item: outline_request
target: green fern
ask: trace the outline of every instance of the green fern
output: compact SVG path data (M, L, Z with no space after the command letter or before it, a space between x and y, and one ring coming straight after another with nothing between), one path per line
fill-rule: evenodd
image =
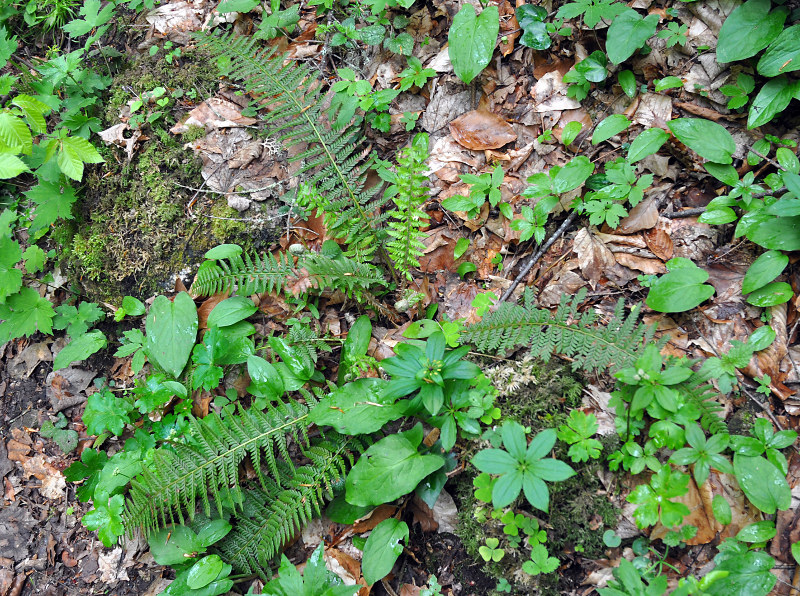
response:
M157 529L172 523L184 523L186 517L193 518L199 499L206 514L210 514L210 500L213 499L220 515L224 504L241 505L244 499L239 479L239 464L249 456L261 484L266 490L270 484L262 469L262 463L277 482L282 482L278 455L286 466L291 466L287 443L287 434L300 443L307 446L308 407L295 402L288 402L269 407L264 411L241 409L239 413L222 418L214 414L202 419L190 418L190 430L187 443L179 443L155 451L153 465L144 469L142 475L133 481L124 516L125 525L132 531L138 526L146 536Z
M364 291L369 291L387 284L377 268L342 256L331 258L315 253L303 253L294 264L293 258L288 254L252 256L246 253L224 259L203 262L191 290L197 297L226 292L248 295L265 292L281 292L290 283L303 280L309 288L338 290L350 296L359 296Z
M652 340L655 328L638 323L638 308L626 316L622 299L618 302L612 319L604 325L597 325L598 314L591 310L579 314L577 309L585 297L587 290L583 289L571 300L565 295L555 313L535 307L533 292L528 288L525 293L525 306L504 303L494 312L487 315L479 322L467 328L461 336L461 343L474 345L481 352L505 352L522 345L529 346L533 356L547 360L554 352L572 358L572 368L589 370L609 368L613 371L630 364L638 357L646 344ZM667 339L662 339L659 343L663 345Z
M353 465L355 455L363 452L366 447L358 438L341 436L330 432L324 440L305 450L304 454L310 461L309 465L299 467L293 472L286 470L282 478L283 488L270 479L265 487L247 492L243 513L236 520L235 528L220 545L222 557L242 573L257 573L266 579L270 561L294 535L296 531L316 515L320 515L323 504L333 498L334 487L342 482L348 468Z
M699 373L694 373L690 378L680 384L679 389L684 397L697 408L700 413L700 421L702 426L712 434L728 434L729 430L725 420L718 415L724 409L716 400L719 394L710 381L710 377Z
M222 36L198 35L198 39L217 56L229 59L223 75L242 82L246 90L260 99L269 100L269 111L263 117L270 125L270 134L282 133L280 140L288 147L305 143L309 149L289 159L303 162L296 175L312 172L301 184L303 200L324 211L327 230L337 237L346 239L352 252L367 257L378 249L385 258L385 232L382 228L381 208L386 202L386 198L375 198L380 187L364 188L370 164L369 151L363 148L363 137L357 122L335 130L324 126L328 120L323 114L320 83L308 67L295 61L286 61L272 49L258 49L254 39L228 34Z
M396 266L405 276L411 282L410 268L420 268L419 258L424 254L425 245L421 242L424 235L420 229L430 217L421 208L429 196L429 192L426 186L425 163L428 156L428 134L421 133L416 135L410 147L406 148L398 157L398 165L392 188L396 193L393 199L397 209L389 213L388 232L391 239L388 244L388 251Z

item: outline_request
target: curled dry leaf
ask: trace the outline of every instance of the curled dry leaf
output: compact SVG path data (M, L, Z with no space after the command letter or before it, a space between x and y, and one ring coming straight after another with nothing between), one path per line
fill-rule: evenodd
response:
M583 228L577 234L574 241L574 250L578 258L578 262L582 273L590 282L593 288L603 275L606 270L612 267L616 264L615 258L611 251L606 247L604 243L594 236L588 228Z
M514 8L508 0L504 0L498 7L500 15L500 27L501 39L506 40L499 43L502 56L506 56L514 50L515 40L520 36L521 32L519 24L516 18Z
M670 236L666 231L657 226L644 232L643 236L648 248L660 259L664 261L668 261L673 257L674 249L674 245Z
M496 149L516 140L517 136L510 124L494 113L484 110L476 110L466 113L452 121L449 126L453 138L461 145L472 150Z

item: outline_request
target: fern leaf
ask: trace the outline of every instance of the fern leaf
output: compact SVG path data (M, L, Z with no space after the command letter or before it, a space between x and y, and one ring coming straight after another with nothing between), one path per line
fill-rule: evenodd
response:
M329 433L326 439L305 450L304 454L310 460L309 464L298 468L292 472L285 470L282 479L283 488L271 480L260 489L248 492L242 515L237 518L235 528L220 545L222 557L242 573L257 573L266 579L269 569L269 562L294 535L296 531L316 515L320 515L322 507L326 501L332 499L334 486L342 482L347 470L353 463L355 454L363 452L366 447L355 437L347 437Z
M239 464L249 455L263 488L269 486L268 478L262 473L262 464L280 484L280 466L278 456L285 462L290 462L286 434L307 445L307 407L298 403L288 402L269 407L263 412L253 409L240 411L238 415L221 418L214 414L202 419L190 418L190 430L187 443L179 443L155 451L153 466L145 469L140 477L133 481L124 516L125 525L132 531L138 526L146 536L158 528L173 523L184 523L187 515L191 520L200 501L206 514L210 514L210 500L213 499L220 514L224 503L241 504L243 499L239 478Z
M275 256L269 254L251 257L245 253L225 259L204 262L199 269L196 280L192 286L194 296L203 296L226 292L247 295L266 292L282 292L290 281L296 283L302 278L306 279L309 288L339 290L349 296L360 297L362 293L387 284L380 271L372 265L361 263L343 256L331 258L315 253L306 253L300 256L295 264L290 256L286 254Z
M281 141L290 146L306 142L310 149L290 159L303 162L298 173L315 170L300 188L312 189L319 200L316 206L324 211L327 229L339 238L345 238L352 248L368 256L378 249L385 254L385 231L381 229L380 209L386 201L375 198L378 187L364 188L370 163L369 152L363 148L363 136L356 122L342 129L326 130L320 99L320 86L307 66L295 61L285 61L272 49L258 49L253 39L231 34L221 36L203 35L197 36L215 55L228 57L229 63L224 74L243 83L246 90L260 98L269 98L270 110L263 118L270 123L272 133L282 132Z
M397 208L388 215L393 219L388 223L388 234L393 239L388 242L388 252L398 268L405 276L411 282L410 268L420 268L419 258L424 254L425 246L422 242L424 235L420 229L430 217L421 208L428 197L428 189L425 185L427 178L425 174L425 162L428 156L428 138L426 134L418 134L410 147L403 151L398 159L398 166L393 189L396 193L393 200Z
M572 369L587 369L609 368L613 371L631 364L641 353L646 343L652 339L655 328L638 322L638 309L625 316L623 300L618 303L612 318L606 325L597 324L598 317L592 310L579 315L577 309L585 297L585 289L581 291L571 300L565 295L555 313L534 307L533 292L527 288L523 306L508 303L504 303L494 312L487 315L479 322L467 328L461 336L461 344L473 344L479 351L492 352L506 352L521 345L529 345L532 355L547 360L554 352L573 359Z

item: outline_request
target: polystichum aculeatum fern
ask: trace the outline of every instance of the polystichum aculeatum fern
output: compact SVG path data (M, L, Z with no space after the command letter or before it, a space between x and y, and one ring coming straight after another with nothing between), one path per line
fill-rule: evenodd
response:
M346 240L351 252L365 258L378 250L388 266L385 243L386 231L381 227L386 215L380 212L388 198L378 197L379 185L366 187L366 177L371 164L370 153L363 148L360 122L356 121L335 129L323 112L320 86L315 75L304 65L295 61L285 61L270 48L257 48L255 40L231 34L221 36L199 35L198 39L217 56L228 58L223 74L244 84L245 89L259 100L269 102L269 111L262 116L269 125L271 134L281 134L280 141L288 148L293 145L306 144L308 148L290 159L303 162L296 175L309 174L299 186L298 199L324 212L327 232Z

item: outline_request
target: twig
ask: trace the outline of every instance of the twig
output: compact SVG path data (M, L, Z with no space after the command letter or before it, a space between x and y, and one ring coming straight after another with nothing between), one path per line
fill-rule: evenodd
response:
M706 211L706 207L698 207L676 212L665 213L661 214L664 217L670 219L677 219L693 217L702 214Z
M752 148L750 148L749 151L750 152L772 164L774 166L782 171L786 172L786 169L777 162L768 156L764 155Z
M507 300L516 288L533 267L541 258L552 245L571 225L578 215L577 211L573 211L567 218L553 235L526 264L509 287L500 298L498 302L503 302Z

